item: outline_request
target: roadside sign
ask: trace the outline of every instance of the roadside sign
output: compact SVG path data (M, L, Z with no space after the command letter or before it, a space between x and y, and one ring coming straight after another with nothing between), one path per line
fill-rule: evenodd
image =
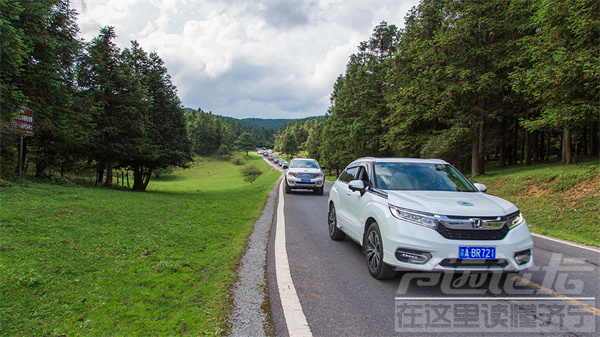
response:
M12 126L22 137L27 136L33 136L33 110L25 107L21 107L18 111L19 115L15 116L12 121Z

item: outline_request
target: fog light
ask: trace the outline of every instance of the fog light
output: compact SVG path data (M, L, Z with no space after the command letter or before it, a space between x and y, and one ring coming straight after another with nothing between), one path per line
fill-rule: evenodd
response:
M530 261L531 257L531 250L528 249L528 250L521 251L516 253L514 257L518 265L522 265L527 263Z
M416 264L423 264L430 260L432 256L430 253L426 252L409 249L402 249L398 248L395 253L396 259L401 262L411 263Z

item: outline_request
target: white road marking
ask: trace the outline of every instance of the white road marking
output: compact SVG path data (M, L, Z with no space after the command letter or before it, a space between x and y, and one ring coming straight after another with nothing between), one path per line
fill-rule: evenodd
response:
M286 247L285 234L284 201L283 191L284 187L283 178L279 190L276 231L274 252L275 256L276 277L280 298L287 327L290 336L312 336L293 283L290 270Z
M533 233L530 234L535 237L542 238L547 240L552 241L579 248L588 250L594 252L600 253L600 248L589 246L568 241L555 238L540 234L531 232Z

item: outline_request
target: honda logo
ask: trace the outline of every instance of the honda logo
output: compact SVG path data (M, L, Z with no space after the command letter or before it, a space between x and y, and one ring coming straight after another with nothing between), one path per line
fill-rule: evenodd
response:
M482 227L482 220L480 219L470 219L472 226L474 229L478 229Z

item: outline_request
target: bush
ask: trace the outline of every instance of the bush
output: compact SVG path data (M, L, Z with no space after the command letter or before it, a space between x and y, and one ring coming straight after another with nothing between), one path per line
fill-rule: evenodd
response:
M234 165L242 165L243 163L243 159L239 157L233 157L232 156L231 161Z
M248 182L253 183L258 177L262 173L260 169L251 163L241 168L241 172L244 178L243 179Z
M218 148L217 153L217 155L220 156L228 156L230 154L230 150L228 146L224 144L223 144Z

